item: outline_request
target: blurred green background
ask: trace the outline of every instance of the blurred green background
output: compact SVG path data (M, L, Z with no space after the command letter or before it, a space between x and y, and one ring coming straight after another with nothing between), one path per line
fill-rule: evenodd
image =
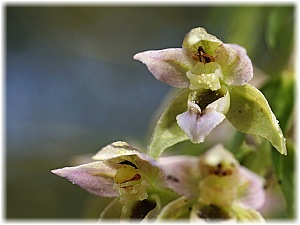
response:
M226 43L236 43L245 47L257 71L256 78L263 74L277 85L284 70L293 73L294 23L294 5L288 5L178 5L174 6L118 5L57 6L51 5L5 5L6 75L5 79L6 117L6 156L5 165L6 171L4 192L6 197L4 208L6 219L56 219L97 218L101 210L112 199L93 196L66 180L51 174L50 170L71 165L75 155L94 154L102 147L116 140L124 140L137 147L145 148L151 132L149 126L165 95L170 91L171 87L154 79L145 66L131 58L136 53L144 50L180 47L184 36L190 29L200 26ZM293 109L293 99L289 99L289 105L284 104L275 114L287 124ZM272 98L275 89L271 86L268 90L268 101ZM270 106L275 108L277 103L273 101Z

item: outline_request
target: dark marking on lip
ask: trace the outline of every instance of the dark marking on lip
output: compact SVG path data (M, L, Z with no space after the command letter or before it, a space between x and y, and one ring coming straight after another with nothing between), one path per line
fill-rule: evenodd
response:
M179 179L171 175L169 175L165 178L168 180L171 180L177 183L178 181L179 183Z
M123 164L132 166L133 168L138 169L138 167L133 163L127 160L123 160L125 161L119 162L119 164Z

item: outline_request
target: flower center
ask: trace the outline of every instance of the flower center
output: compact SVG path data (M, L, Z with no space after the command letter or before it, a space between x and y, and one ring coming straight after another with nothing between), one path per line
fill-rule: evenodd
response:
M140 171L137 166L133 163L127 160L126 160L119 163L121 165L119 169L117 171L114 178L115 183L114 188L119 192L120 196L120 201L124 203L124 202L135 201L140 201L146 199L148 196L146 189L146 182L143 178Z
M208 168L208 172L210 175L214 175L222 177L223 176L229 176L233 174L235 170L235 166L234 163L231 163L227 165L225 163L225 165L221 163L220 162L217 166L211 167Z
M141 179L141 175L139 173L138 169L136 169L130 165L124 164L122 167L117 170L117 172L115 176L115 182L118 184L123 184L130 181L136 181Z
M205 65L207 63L211 62L215 62L215 58L214 57L210 55L205 52L202 46L199 46L196 54L192 55L192 58L196 61L203 63Z

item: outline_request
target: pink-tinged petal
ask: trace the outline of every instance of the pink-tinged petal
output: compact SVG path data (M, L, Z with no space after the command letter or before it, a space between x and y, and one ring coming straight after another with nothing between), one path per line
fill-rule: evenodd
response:
M250 58L248 57L244 48L236 44L222 44L216 49L215 62L221 66L224 80L227 84L235 86L240 86L248 82L252 79L253 75L253 67Z
M162 157L158 160L164 172L167 186L174 190L179 194L188 197L196 197L198 194L198 182L200 178L199 175L199 166L198 168L199 159L198 157L190 156L171 156L167 157Z
M241 188L239 190L239 197L238 202L242 207L247 208L258 209L262 207L265 201L265 191L263 187L264 186L264 182L263 178L246 168L241 166L239 169L240 176L243 181L242 184Z
M68 179L73 183L78 185L84 189L91 193L99 196L110 197L114 197L119 196L118 192L113 188L114 184L114 176L116 172L116 169L110 167L103 162L92 162L94 163L84 164L79 166L71 167L64 167L66 168L52 170L51 172L57 175Z
M175 87L181 88L185 88L189 86L189 80L186 76L186 72L192 68L194 62L193 62L191 57L187 56L181 48L169 48L171 49L155 50L142 52L136 54L133 58L140 61L146 65L148 69L154 76L158 80L166 83Z
M222 122L225 118L224 114L217 112L215 109L211 108L206 108L202 113L199 106L193 103L192 103L188 100L190 102L189 105L193 104L193 107L189 107L188 111L178 115L176 118L177 122L179 126L187 135L193 143L199 143L204 142L205 137L209 135L209 134L216 126Z

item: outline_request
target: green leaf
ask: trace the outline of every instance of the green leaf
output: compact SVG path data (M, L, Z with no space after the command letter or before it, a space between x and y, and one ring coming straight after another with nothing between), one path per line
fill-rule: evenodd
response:
M228 87L230 94L230 108L226 116L231 123L241 132L249 134L257 135L265 138L270 141L275 148L282 154L286 155L287 154L286 150L285 139L274 114L273 113L266 99L262 93L257 89L253 86L249 84L246 84L242 86L235 86Z
M271 150L272 148L271 143L264 139L261 144L257 145L248 145L244 143L244 145L239 149L241 153L238 158L241 164L257 174L264 176L269 172L269 168L272 166L271 155ZM278 155L278 156L282 158L281 155L276 152L274 153Z
M286 32L287 26L290 25L291 20L293 12L293 8L291 7L273 7L268 15L266 23L266 43L269 48L272 49L276 48L276 45L278 45L278 42L281 41L280 39L283 33Z
M229 150L236 156L238 156L236 155L240 153L239 152L240 148L243 143L245 138L245 134L244 134L240 132L236 131L236 132L233 137L232 140L231 138L227 144L225 144L225 148Z
M296 161L295 156L295 147L292 141L288 139L287 143L287 147L289 154L285 157L281 157L273 151L272 155L273 163L275 170L276 173L279 180L280 187L284 196L286 203L286 213L288 218L295 218L296 200L295 202L296 194L295 190L296 191L295 187L296 183L295 170L295 165Z
M176 120L176 116L182 113L187 110L187 101L190 90L188 89L184 89L175 97L163 112L160 117L157 123L148 146L148 154L154 158L158 158L162 153L165 149L179 142L190 139L188 137L181 129L178 125Z

